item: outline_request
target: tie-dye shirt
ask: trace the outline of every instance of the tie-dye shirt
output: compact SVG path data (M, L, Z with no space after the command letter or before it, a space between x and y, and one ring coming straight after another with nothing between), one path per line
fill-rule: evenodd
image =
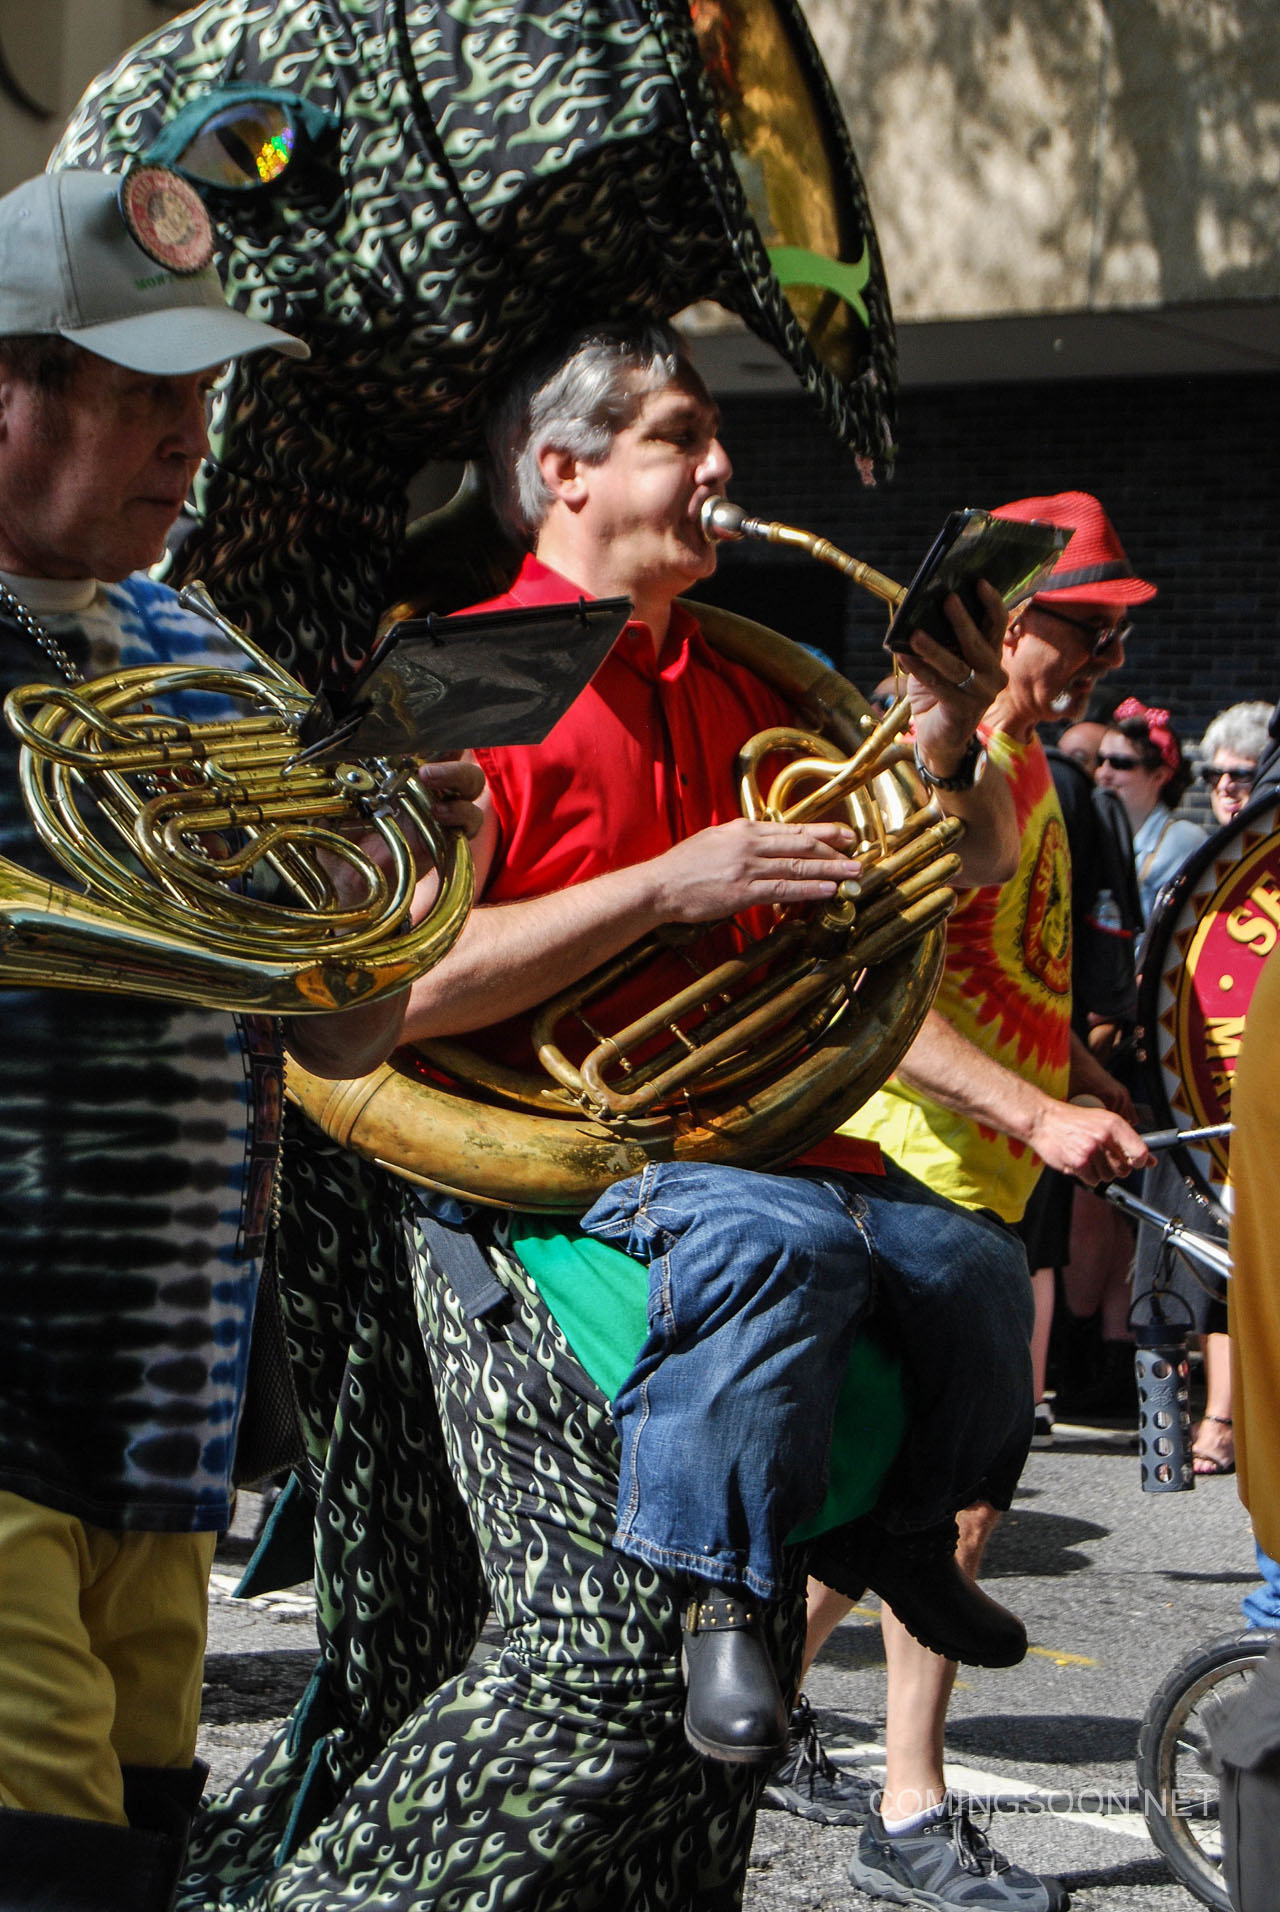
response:
M263 1230L269 1214L282 1085L278 1033L272 1022L123 996L51 989L0 988L0 1487L110 1529L219 1530L229 1523L230 1478ZM82 611L36 614L86 676L148 661L242 665L241 655L211 627L180 607L172 591L139 576L97 591ZM25 814L16 783L17 743L0 725L0 852L27 871L74 889L74 881L45 855ZM21 682L60 682L58 671L0 607L0 697Z
M1070 863L1064 824L1044 751L1037 738L1024 745L1001 731L986 736L991 774L998 770L1008 777L1022 845L1017 872L1004 886L964 892L947 926L947 954L935 1007L961 1035L1012 1072L1058 1097L1066 1094L1070 1060L1071 964ZM969 1208L989 1208L1011 1223L1019 1220L1042 1169L1040 1158L1026 1145L936 1103L895 1076L845 1125L850 1132L876 1140L890 1157L930 1187Z

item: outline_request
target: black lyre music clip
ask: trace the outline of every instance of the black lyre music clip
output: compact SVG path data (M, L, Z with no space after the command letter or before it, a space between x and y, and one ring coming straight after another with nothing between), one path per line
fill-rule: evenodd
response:
M299 761L324 762L375 757L426 760L457 750L540 743L592 678L632 614L631 600L619 597L516 609L405 620L390 627L342 694L320 694L306 712L299 733Z

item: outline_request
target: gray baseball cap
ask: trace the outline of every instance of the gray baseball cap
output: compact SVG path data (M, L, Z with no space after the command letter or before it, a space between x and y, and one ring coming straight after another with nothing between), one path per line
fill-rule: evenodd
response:
M58 335L109 361L146 374L176 376L204 370L245 354L268 348L301 359L309 356L308 346L290 335L229 308L212 259L212 231L203 205L188 182L155 168L125 176L71 169L35 176L0 199L0 335Z

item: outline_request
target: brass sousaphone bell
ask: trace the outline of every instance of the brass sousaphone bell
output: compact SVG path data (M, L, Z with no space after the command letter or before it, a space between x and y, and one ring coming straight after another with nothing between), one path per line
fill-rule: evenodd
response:
M940 816L900 737L910 718L905 699L879 721L853 685L806 650L769 629L700 603L694 607L705 638L720 653L750 667L794 706L797 722L758 734L738 754L737 771L744 815L792 822L835 815L852 824L865 873L828 904L778 910L773 928L727 960L699 960L700 930L669 928L631 948L543 1005L532 1020L538 1070L524 1072L493 1062L462 1040L431 1040L407 1047L366 1078L332 1083L291 1066L289 1094L335 1139L412 1182L481 1202L537 1211L582 1212L607 1185L655 1160L687 1158L764 1169L780 1166L831 1134L889 1075L913 1039L933 999L944 953L943 922L953 906L960 821ZM811 533L751 519L736 506L717 498L703 508L709 538L761 537L802 548L895 606L904 589ZM688 984L624 1029L602 1026L602 998L659 958L668 965L673 952L689 974ZM759 781L766 766L779 763L765 791Z

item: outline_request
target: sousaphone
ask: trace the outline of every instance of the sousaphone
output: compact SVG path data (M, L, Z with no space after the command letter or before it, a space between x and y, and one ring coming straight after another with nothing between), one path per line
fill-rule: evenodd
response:
M412 1044L366 1078L336 1083L290 1068L289 1093L331 1137L411 1182L482 1203L581 1213L606 1186L655 1160L686 1159L772 1170L825 1139L887 1078L913 1039L937 989L962 825L932 804L901 738L911 713L904 698L879 719L849 682L803 647L742 617L699 603L698 620L712 648L759 674L795 710L795 723L759 733L739 751L736 770L744 815L793 822L839 814L853 826L864 875L828 904L779 910L764 936L741 936L733 952L711 951L705 930L669 927L544 1003L532 1020L536 1065L524 1072L492 1060L462 1039ZM904 589L813 534L755 520L722 498L703 507L708 536L753 536L801 547L896 606ZM685 979L621 1025L611 1014L611 994L640 974L674 969Z

